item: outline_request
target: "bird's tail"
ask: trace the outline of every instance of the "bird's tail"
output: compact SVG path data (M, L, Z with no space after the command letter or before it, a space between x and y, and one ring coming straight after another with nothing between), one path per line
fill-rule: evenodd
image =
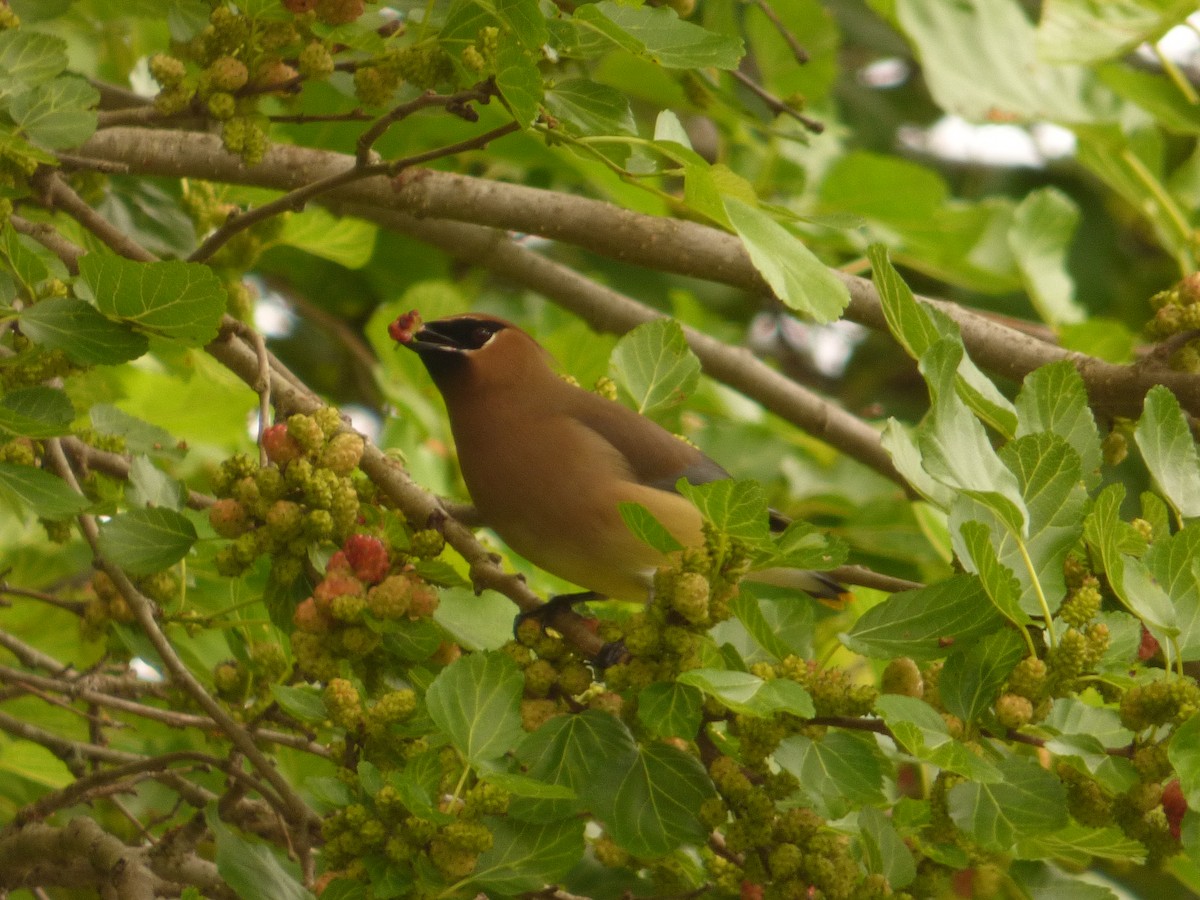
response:
M824 572L785 568L769 568L751 572L745 576L746 580L802 591L808 594L823 604L835 609L843 609L853 598L853 594L844 586Z

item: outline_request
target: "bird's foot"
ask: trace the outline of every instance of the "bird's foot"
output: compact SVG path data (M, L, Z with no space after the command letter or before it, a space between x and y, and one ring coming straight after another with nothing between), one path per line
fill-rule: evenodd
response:
M593 600L603 599L602 595L592 591L585 591L576 593L556 595L534 609L520 612L515 618L513 627L515 636L520 639L519 631L524 623L531 620L536 622L543 630L549 625L552 618L560 611L573 609L575 605Z
M624 660L629 655L623 639L605 643L593 659L593 664L598 671L602 671Z

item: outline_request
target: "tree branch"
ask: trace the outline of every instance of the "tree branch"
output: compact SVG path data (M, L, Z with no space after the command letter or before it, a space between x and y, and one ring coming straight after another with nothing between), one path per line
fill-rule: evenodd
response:
M713 281L763 295L772 294L736 236L692 222L634 213L604 202L541 189L421 169L397 185L368 179L325 195L329 202L354 203L358 210L402 210L411 217L409 234L418 231L415 220L439 218L524 232L571 243L616 260ZM988 371L1016 380L1047 363L1068 359L1081 371L1094 408L1105 415L1138 416L1145 392L1158 383L1168 386L1192 414L1200 416L1200 378L1163 367L1139 367L1115 365L1040 341L949 302L921 297L957 322L970 356ZM219 139L209 135L153 131L153 141L140 129L114 128L94 135L81 150L82 155L128 164L142 174L198 177L289 190L346 167L349 157L291 146L274 145L261 165L249 168L220 149ZM845 317L873 328L887 331L879 296L871 281L834 270L850 289L851 301ZM601 312L593 318L613 321L610 314ZM485 240L475 235L474 245Z

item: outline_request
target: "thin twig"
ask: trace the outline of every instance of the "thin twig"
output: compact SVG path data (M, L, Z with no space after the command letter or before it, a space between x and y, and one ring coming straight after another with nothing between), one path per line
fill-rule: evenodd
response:
M247 731L231 717L221 704L212 697L182 661L156 621L153 602L140 592L122 569L108 560L100 550L98 526L93 516L85 514L78 517L81 528L97 562L106 572L119 592L129 605L139 624L173 678L196 703L210 715L225 734L278 793L278 800L295 821L304 822L316 816L303 799L256 745ZM70 484L76 480L59 441L52 439L47 442L47 453L53 469Z
M755 4L771 22L787 43L792 51L794 57L798 63L803 64L809 63L810 56L793 33L782 21L771 5L765 0L754 0Z
M440 95L433 91L427 91L415 99L399 105L377 119L374 124L360 135L356 143L356 162L360 167L370 164L371 149L392 125L423 109L439 106L471 122L478 121L478 115L468 103L475 102L486 104L495 92L495 86L489 81L452 95Z
M393 176L405 169L448 156L485 147L490 142L519 130L521 126L518 122L512 121L475 137L450 145L400 159L386 164L386 171Z
M352 166L344 170L293 190L274 200L247 211L231 215L227 221L213 232L188 258L188 262L205 262L236 234L260 222L285 212L300 212L308 201L321 194L362 179L383 173L385 167L377 165L365 167Z
M734 69L729 71L730 75L762 100L774 114L791 116L813 134L821 134L826 129L824 124L801 113L794 107L768 91L747 75Z
M51 204L63 210L119 255L141 262L158 261L157 257L110 223L89 205L56 173L50 173L45 177L46 193Z

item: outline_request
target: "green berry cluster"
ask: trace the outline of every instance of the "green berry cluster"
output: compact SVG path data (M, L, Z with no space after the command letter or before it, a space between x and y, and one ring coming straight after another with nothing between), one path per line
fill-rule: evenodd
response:
M354 76L355 93L361 104L368 107L381 107L390 105L397 90L406 83L421 89L430 89L453 78L454 68L450 58L435 40L431 39L399 48L390 48L356 69Z
M360 460L364 443L359 435L345 432L336 410L325 406L311 416L298 414L265 430L263 445L269 464L262 466L246 455L236 455L223 463L213 485L219 499L209 510L209 520L217 534L233 541L219 552L215 561L219 572L230 577L243 573L260 555L271 555L273 577L280 584L291 584L301 575L312 544L344 541L358 521L360 506L358 491L351 475Z
M519 625L515 639L502 647L524 672L524 691L521 706L522 725L528 731L534 731L551 718L579 708L579 703L586 703L593 708L606 708L602 693L594 690L595 680L591 669L584 659L560 637L543 631L539 623L529 618Z
M311 29L317 21L335 25L355 20L362 12L363 0L320 0L314 13L299 9L292 20L257 16L221 2L212 9L207 26L192 39L174 50L179 55L157 54L149 61L150 72L161 87L154 104L165 115L184 114L207 115L222 123L223 146L252 166L262 160L267 150L266 119L260 112L260 100L264 94L289 92L299 87L301 78L320 79L332 74L334 64L329 45Z
M745 884L757 886L756 895L771 900L794 897L849 898L884 896L885 885L865 884L847 838L832 831L818 815L805 807L793 807L781 810L777 804L779 790L751 778L733 758L719 755L709 766L709 773L720 797L706 802L701 812L705 824L714 827L724 826L727 854L720 856L707 851L704 858L711 877L722 889L744 895ZM795 782L782 789L795 789Z
M1200 711L1200 688L1193 679L1185 676L1172 676L1167 674L1155 680L1131 686L1122 696L1119 707L1122 724L1131 730L1141 732L1154 727L1168 725L1178 725Z
M1147 329L1152 337L1162 339L1182 332L1200 329L1200 271L1189 275L1170 288L1151 296L1150 302L1155 314L1148 324Z
M279 683L288 672L289 666L283 650L277 643L264 641L252 644L241 659L231 659L218 664L213 670L213 684L218 697L227 703L233 715L241 720L254 720L275 702L271 689L273 685Z
M404 794L389 782L373 794L332 813L323 824L324 854L327 865L347 878L367 879L361 861L367 854L382 853L394 869L425 881L457 882L473 872L480 854L492 848L494 837L484 817L504 815L511 799L507 791L477 779L468 787L450 795L462 775L460 761L443 767L444 780L452 784L435 811L410 809L411 790ZM436 767L443 756L448 760L455 755L420 749L409 762L425 771L431 763ZM354 778L352 772L345 772L348 782Z
M628 655L626 659L606 670L605 681L615 691L637 691L657 681L669 681L682 672L701 666L703 649L709 627L732 616L730 602L736 594L736 585L745 563L744 556L734 543L709 533L704 547L684 549L674 565L661 568L655 573L653 596L646 608L631 617L620 634L612 624L605 624L604 636L609 639L622 638Z
M752 671L760 677L786 678L801 684L812 697L817 716L839 716L858 717L870 714L877 698L877 690L871 685L855 682L851 673L841 668L823 667L813 660L805 660L795 656L788 656L778 664L752 667Z

